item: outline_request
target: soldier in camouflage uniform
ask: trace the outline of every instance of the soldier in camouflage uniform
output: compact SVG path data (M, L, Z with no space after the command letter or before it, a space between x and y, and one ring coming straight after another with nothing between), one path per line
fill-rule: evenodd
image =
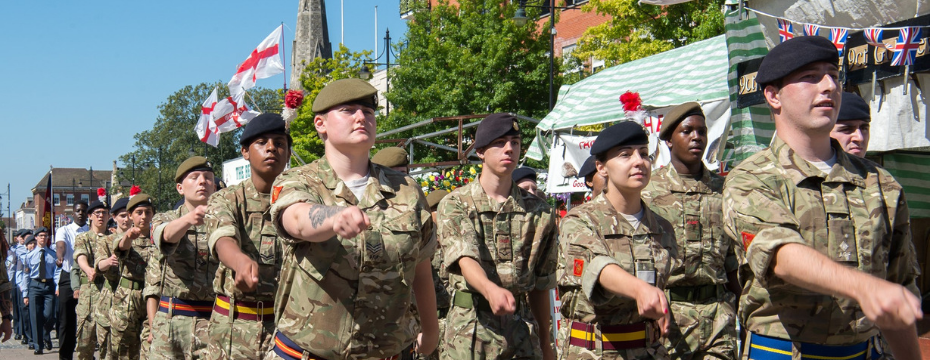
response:
M282 263L281 248L271 218L271 191L274 180L284 169L290 156L291 137L286 132L284 119L278 114L265 113L251 120L240 137L241 153L250 164L251 178L218 192L211 198L205 220L208 228L210 252L221 261L214 285L217 298L210 321L208 359L260 359L274 347L274 298Z
M831 138L836 139L845 152L860 157L865 157L868 147L870 136L870 127L871 113L869 105L862 97L857 94L849 92L842 92L842 105L835 125L831 132Z
M819 36L797 37L777 45L763 60L756 78L773 113L777 132L770 147L744 160L728 174L723 191L725 232L741 244L736 250L740 261L739 275L743 288L738 317L749 332L742 356L746 358L796 358L845 359L882 358L883 348L875 337L881 331L897 359L920 359L915 322L922 315L916 281L919 272L910 233L908 210L902 188L888 172L868 160L846 154L829 136L841 105L837 66L838 55L831 41Z
M117 268L119 275L116 279L107 278L108 287L113 291L109 317L111 334L107 358L112 359L134 359L139 357L140 349L140 333L146 317L145 301L143 291L147 262L156 250L149 237L151 220L153 215L153 206L149 195L140 193L132 197L126 205L134 227L121 234L109 236L103 244L98 243L95 258L99 270L106 272L112 267Z
M375 140L376 89L360 79L343 79L328 84L313 101L314 124L325 146L324 157L309 164L286 171L278 177L273 186L271 212L283 250L283 263L274 305L277 328L274 349L264 359L331 359L411 358L413 347L423 353L432 353L438 338L435 295L429 264L436 246L433 224L425 197L416 182L404 174L370 162L369 151Z
M447 316L441 359L509 359L514 358L551 360L555 358L551 344L549 291L555 287L558 250L556 216L548 203L514 184L512 175L520 155L520 133L516 118L509 114L500 113L487 116L478 127L474 146L484 163L478 179L452 192L440 202L437 216L439 223L438 237L443 251L443 264L447 270L454 303Z
M112 243L114 239L129 230L132 226L126 206L129 200L128 198L122 198L115 201L110 210L110 214L117 224L115 232L107 236L96 239L93 256L93 267L98 277L102 278L104 282L91 306L93 313L93 319L96 325L97 342L99 346L99 354L101 359L110 359L108 352L111 346L110 310L113 302L114 286L118 284L120 277L118 266L118 258L112 251Z
M656 171L641 196L654 213L673 222L679 255L673 259L666 290L672 315L672 321L666 344L672 359L735 359L737 336L735 314L736 297L740 292L736 277L737 262L730 239L723 233L722 214L722 190L724 178L706 169L702 160L707 141L707 128L704 115L698 103L690 102L675 107L665 116L659 136L670 148L671 164Z
M100 289L104 287L105 280L102 274L97 274L93 264L95 264L95 249L97 244L109 235L106 225L109 218L109 214L105 204L99 201L94 201L88 206L87 211L90 227L88 231L80 234L75 238L74 249L74 263L80 268L72 272L79 275L79 297L76 309L77 326L76 337L76 350L78 359L93 359L96 345L98 344L97 325L94 319L94 304L100 296Z
M559 281L562 304L561 311L564 320L558 334L562 357L569 359L669 359L661 338L668 330L669 317L666 296L662 290L669 276L672 259L678 255L671 223L649 209L641 199L641 191L650 182L651 158L648 148L648 136L642 126L633 122L623 122L607 128L599 134L590 152L596 157L596 170L608 179L604 192L589 202L572 209L560 223L560 236L563 243L562 266L565 270Z
M181 163L176 170L175 178L178 193L184 197L184 204L174 210L157 214L152 221L152 238L158 250L147 276L146 291L150 320L152 332L152 343L148 354L150 359L200 359L206 356L209 320L215 298L213 284L219 260L210 255L208 234L204 221L208 201L215 189L214 173L210 162L202 156L193 156ZM154 306L157 298L158 306Z

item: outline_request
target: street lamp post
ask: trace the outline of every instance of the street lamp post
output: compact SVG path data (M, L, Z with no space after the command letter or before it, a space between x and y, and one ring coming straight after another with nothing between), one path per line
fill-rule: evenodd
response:
M389 29L386 29L386 35L384 38L385 42L384 51L372 60L365 61L361 70L359 73L359 77L364 80L368 80L372 77L372 73L368 69L367 65L373 65L377 66L384 65L387 72L391 65L391 55L393 52L391 49L391 38L389 34ZM386 84L386 91L390 91L390 79L387 73L385 74ZM385 103L386 117L390 112L390 104L385 97L386 102ZM386 59L386 63L377 63L376 61L381 58L383 54ZM398 55L394 54L395 58Z
M550 31L549 67L549 72L548 76L549 84L549 96L548 100L549 110L553 109L555 101L554 77L554 44L556 32L554 25L554 10L558 9L562 10L574 8L578 6L554 6L555 0L545 0L547 5L527 5L525 0L520 0L518 8L513 19L517 24L522 26L528 20L525 9L527 7L549 9L549 19L548 24Z

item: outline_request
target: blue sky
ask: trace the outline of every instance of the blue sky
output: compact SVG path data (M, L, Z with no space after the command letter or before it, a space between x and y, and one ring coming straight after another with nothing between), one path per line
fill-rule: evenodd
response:
M117 157L132 150L135 134L151 128L158 114L158 106L171 94L187 85L217 81L228 82L236 67L281 22L285 23L286 65L289 63L299 0L251 1L45 1L0 1L0 65L5 78L0 84L0 105L4 114L0 119L0 145L4 149L0 161L0 193L11 183L13 212L31 194L30 190L51 166L108 170ZM401 41L407 25L399 16L399 0L345 0L345 45L353 51L374 50L376 40L381 51L385 28L391 29L394 42ZM328 0L326 4L331 44L336 50L340 41L340 0ZM257 86L275 88L283 85L284 75L258 80ZM375 5L379 7L377 37L375 30ZM2 205L5 217L7 198L4 193Z

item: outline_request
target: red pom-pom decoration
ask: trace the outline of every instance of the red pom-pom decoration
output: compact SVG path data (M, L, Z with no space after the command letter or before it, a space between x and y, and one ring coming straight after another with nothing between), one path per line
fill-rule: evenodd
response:
M106 196L106 190L103 188L99 188L98 187L97 192L98 197L101 197Z
M133 196L142 192L139 186L135 185L133 185L130 190L130 196Z
M622 103L624 112L630 112L642 110L642 101L638 93L628 91L621 95L619 99Z
M295 109L301 105L303 101L304 97L302 90L288 90L285 96L285 104L287 108Z

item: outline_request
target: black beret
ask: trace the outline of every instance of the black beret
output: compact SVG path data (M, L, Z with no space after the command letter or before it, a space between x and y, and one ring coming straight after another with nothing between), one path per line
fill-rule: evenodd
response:
M689 116L698 115L704 118L706 118L700 106L697 102L688 102L677 106L670 110L663 120L659 136L660 139L665 140L670 139L672 133L679 123Z
M116 213L120 210L126 209L126 207L129 201L129 198L124 197L116 200L110 210L110 212L114 214Z
M606 152L614 147L626 145L642 145L649 144L648 135L642 125L632 121L625 121L611 126L600 132L590 150L591 155L597 155Z
M588 176L593 175L596 171L595 160L595 156L589 156L585 161L581 167L578 173L578 177L586 179Z
M512 172L512 178L515 183L528 178L532 178L533 182L537 180L537 175L535 170L529 167L521 167L517 169Z
M440 201L447 195L449 194L449 191L438 189L431 192L427 196L427 201L430 208L437 206Z
M793 38L781 43L770 50L768 54L763 58L755 79L756 83L763 87L767 84L774 82L809 64L817 62L827 62L838 65L839 57L837 49L831 41L821 36L803 36Z
M24 229L20 229L14 232L14 237L16 237L23 236L24 232Z
M22 231L22 235L24 236L31 235L33 234L33 230L29 229L25 229Z
M30 243L36 242L37 241L33 235L29 234L28 236L27 234L24 240L24 244L27 245Z
M180 183L187 173L194 171L208 171L213 172L212 164L204 157L200 156L194 156L189 158L183 162L179 165L176 171L175 179L176 183Z
M48 228L44 227L45 226L41 226L37 228L36 228L34 232L34 234L38 235L39 233L44 232L48 234L49 232Z
M474 145L474 149L480 149L485 147L498 138L509 135L520 135L519 128L516 117L508 113L494 113L483 119L477 128Z
M151 198L147 194L139 193L132 197L127 204L127 210L131 212L135 207L142 206L148 206L154 208Z
M240 136L240 140L239 142L241 146L249 146L254 139L261 135L270 133L275 134L283 134L288 136L289 142L292 141L286 130L286 124L282 116L274 113L262 113L248 122Z
M839 115L838 116L837 121L851 120L862 120L866 122L870 122L870 116L871 116L869 104L861 97L855 93L847 92L843 92Z
M87 209L86 212L88 214L99 208L106 209L106 204L98 200L95 200L89 204Z
M408 154L403 148L397 147L388 147L379 151L372 157L371 161L377 164L390 168L408 165Z
M311 112L318 114L323 113L333 107L341 104L352 103L360 104L373 109L377 108L378 101L377 96L377 89L367 82L360 79L340 79L332 82L326 85L318 94L314 100L312 105Z

